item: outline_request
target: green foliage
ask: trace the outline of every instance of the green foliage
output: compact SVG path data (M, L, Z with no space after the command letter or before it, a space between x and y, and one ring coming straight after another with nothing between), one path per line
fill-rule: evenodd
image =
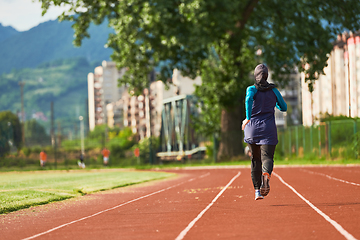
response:
M58 6L64 4L70 7L69 11L63 13L60 20L74 20L75 40L75 45L81 45L83 39L90 36L88 31L91 21L98 25L109 18L109 26L114 27L115 33L110 36L108 45L115 50L112 58L117 62L119 67L129 67L128 76L133 76L132 80L124 80L136 89L144 88L148 79L147 74L161 61L169 61L161 69L162 80L166 81L171 75L172 69L176 67L182 70L186 75L195 76L202 70L202 64L211 54L214 48L222 63L228 62L227 66L234 66L238 69L229 74L231 78L220 78L226 82L233 78L240 80L249 73L248 60L256 59L255 53L258 49L262 49L262 55L257 59L265 61L274 72L275 78L290 70L296 65L307 74L307 79L315 79L315 73L321 72L326 63L327 55L331 49L330 41L344 28L355 31L360 28L359 14L360 4L358 0L326 2L322 1L293 1L279 2L274 0L263 2L256 1L208 0L198 0L173 2L166 0L156 0L152 1L138 0L132 2L112 0L105 0L93 2L83 2L82 0L70 1L41 0L44 14L51 5ZM304 69L304 63L309 64L309 69ZM81 11L77 11L79 5L83 6ZM78 15L71 15L74 11ZM244 51L249 54L244 56ZM225 73L229 70L225 67Z
M28 146L29 145L33 145L31 146L38 145L49 145L50 143L50 137L46 132L45 128L34 119L32 119L30 120L25 122L24 128L25 130L25 138Z
M32 159L24 159L23 157L13 158L3 157L5 158L0 158L0 168L10 168L21 169L25 167L26 166L37 164L37 165L39 164L39 160L37 158L36 160Z
M89 132L88 137L88 138L93 140L95 139L100 140L98 139L103 140L104 136L105 138L105 133L106 125L104 124L100 125L96 125L94 129L93 130Z
M354 124L356 124L357 123L353 120L335 120L330 122L326 122L328 126L331 130L331 141L333 146L337 146L338 145L342 146L346 143L351 144L351 142L355 133L354 130Z
M31 148L31 152L35 153L40 154L40 152L41 152L43 148L39 146L34 146Z
M342 115L338 116L334 116L327 113L323 114L320 118L320 121L323 122L333 121L340 120L350 120L355 121L359 119L360 118L354 118Z
M279 142L277 146L276 154L278 159L285 158L291 159L298 158L302 158L311 160L315 160L320 158L337 159L354 159L358 158L360 150L359 145L359 139L360 121L353 121L355 120L346 118L345 120L337 120L327 121L316 126L307 127L299 126L293 126L278 130L278 134Z
M206 145L206 156L211 159L215 158L214 157L215 150L214 148L214 144L212 143L210 143Z
M118 142L118 145L125 150L127 150L131 148L136 142L136 137L134 133L132 132L131 128L127 127L120 131L117 137L111 140L110 139L110 144Z
M9 141L10 137L11 131L8 126L5 122L0 122L0 159L4 156L9 153L10 149Z
M135 134L133 134L131 128L125 128L119 132L117 136L113 138L106 144L110 146L110 148L112 159L117 158L124 158L125 156L125 151L129 150L132 146L136 143Z
M150 159L150 147L152 150L152 159L154 160L156 157L156 149L158 149L160 145L160 138L158 137L152 137L150 138L145 138L139 141L138 144L137 144L132 147L132 151L133 153L136 148L139 148L140 155L139 157L141 161L142 164L147 163L149 163ZM151 139L151 144L150 142Z
M159 66L160 71L159 78L165 82L172 76L173 69L177 68L186 76L193 77L202 75L203 86L199 87L197 93L203 102L210 105L203 112L211 116L204 117L205 126L219 123L219 118L211 115L210 110L212 106L217 105L214 109L215 114L219 115L221 111L238 111L242 113L225 115L234 122L238 120L241 125L243 111L238 107L243 105L245 90L250 82L251 73L257 63L265 62L273 73L271 77L281 84L286 81L286 75L292 71L295 66L304 73L310 86L325 66L332 47L331 42L344 28L354 31L360 29L360 2L356 0L343 1L339 0L330 1L282 1L270 0L266 1L202 0L179 1L159 0L139 0L129 1L107 0L93 1L41 0L44 13L52 5L59 6L64 4L70 7L69 11L63 13L60 19L74 20L75 44L80 46L83 39L90 36L88 30L90 23L100 24L107 18L115 33L109 36L108 44L114 51L112 58L117 64L118 68L126 67L128 70L125 76L120 80L120 84L127 84L137 95L148 86L149 74L155 66ZM238 138L242 138L240 130ZM78 6L83 7L77 12ZM237 129L227 129L233 132ZM74 11L78 15L71 15ZM213 130L218 131L216 125ZM225 122L230 119L221 119Z
M26 157L29 157L30 153L31 155L32 149L31 148L25 147L22 149L22 151Z
M245 47L238 60L232 58L230 49L226 49L228 45L223 43L216 47L214 47L208 59L203 61L201 75L203 84L200 86L196 86L195 95L202 101L201 108L202 113L197 120L195 120L197 130L207 136L212 136L213 133L220 135L221 109L235 107L243 104L244 90L251 82L249 76L239 71L236 61L247 58L244 65L245 72L250 72L255 64L254 57ZM219 55L223 58L220 60Z
M357 159L360 155L360 132L356 134L353 137L352 143L351 145L352 149L351 149L356 157Z

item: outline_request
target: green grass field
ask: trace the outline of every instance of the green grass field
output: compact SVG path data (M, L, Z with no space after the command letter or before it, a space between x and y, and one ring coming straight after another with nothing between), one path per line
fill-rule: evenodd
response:
M174 176L174 174L162 172L134 171L128 171L112 169L110 170L70 171L47 171L25 172L16 172L0 173L0 214L7 213L32 206L44 204L55 201L58 201L79 196L90 193L127 186L153 180Z

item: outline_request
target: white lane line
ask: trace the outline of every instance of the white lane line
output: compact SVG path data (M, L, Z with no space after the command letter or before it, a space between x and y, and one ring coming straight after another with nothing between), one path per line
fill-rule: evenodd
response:
M283 180L279 175L274 172L273 171L273 175L277 177L281 182L289 188L299 197L304 201L320 215L327 221L331 224L348 240L355 240L357 239L348 232L339 224L335 221L333 220L319 209L309 201L305 198L299 193L290 185Z
M41 233L22 239L24 240L28 240L33 239L46 234L54 231L64 227L90 218L101 214L115 209L128 204L148 197L165 191L178 186L184 184L185 182L182 182L177 184L160 190L143 196L137 198L121 204L113 207L96 213L70 222L51 229ZM192 181L198 178L202 178L207 176L211 174L209 172L207 173L202 175L198 177L187 180L186 182L191 182Z
M351 182L344 180L329 176L329 175L322 173L314 172L309 170L303 169L299 169L302 171L308 172L314 174L316 174L327 177L327 178L338 181L349 184L356 186L360 186L360 184L352 182Z
M238 172L236 176L233 177L230 181L219 193L205 209L201 212L198 215L194 220L190 222L186 228L179 234L175 240L180 240L184 238L185 236L194 225L203 215L217 200L223 193L232 183L236 178L240 176L241 172Z

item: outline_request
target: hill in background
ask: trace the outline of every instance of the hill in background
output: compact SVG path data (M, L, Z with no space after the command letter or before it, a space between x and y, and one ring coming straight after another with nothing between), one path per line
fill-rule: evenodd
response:
M24 110L26 114L26 120L33 118L37 118L40 122L49 132L50 126L50 115L51 117L50 103L54 101L54 115L56 127L60 123L63 130L62 132L66 134L71 130L78 127L79 119L79 115L87 116L87 73L94 71L95 67L102 63L99 61L90 63L84 58L75 58L71 59L59 60L44 63L33 69L29 68L14 71L0 76L0 111L9 110L16 113L21 111L21 100L19 82L22 81L25 83L24 90Z
M0 111L9 110L16 113L21 111L21 102L19 81L25 82L24 91L24 108L27 121L35 117L49 132L50 126L50 103L54 101L55 128L60 124L64 135L79 128L79 115L87 117L87 76L89 72L93 72L95 67L101 65L102 60L109 60L112 50L104 47L112 30L106 23L97 26L92 24L89 29L91 39L84 39L82 46L78 48L73 46L73 31L71 22L60 22L56 20L42 23L28 31L20 32L11 27L5 27L0 24Z
M100 25L96 26L92 24L89 29L91 38L84 40L81 47L77 48L72 44L74 31L71 27L73 23L65 21L61 22L54 20L42 23L35 27L27 31L19 32L11 27L5 27L0 24L0 75L3 73L9 73L12 69L34 68L43 63L59 59L67 59L77 57L83 57L89 62L96 61L109 60L112 50L104 47L107 41L109 33L113 30L108 27L106 22Z
M10 26L4 27L0 22L0 43L5 40L17 34L19 34L19 32L17 30Z

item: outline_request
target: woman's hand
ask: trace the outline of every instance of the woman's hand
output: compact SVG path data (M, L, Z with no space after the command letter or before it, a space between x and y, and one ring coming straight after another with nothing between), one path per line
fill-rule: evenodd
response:
M244 130L246 125L251 121L247 119L246 119L244 121L243 119L242 126L242 130Z

